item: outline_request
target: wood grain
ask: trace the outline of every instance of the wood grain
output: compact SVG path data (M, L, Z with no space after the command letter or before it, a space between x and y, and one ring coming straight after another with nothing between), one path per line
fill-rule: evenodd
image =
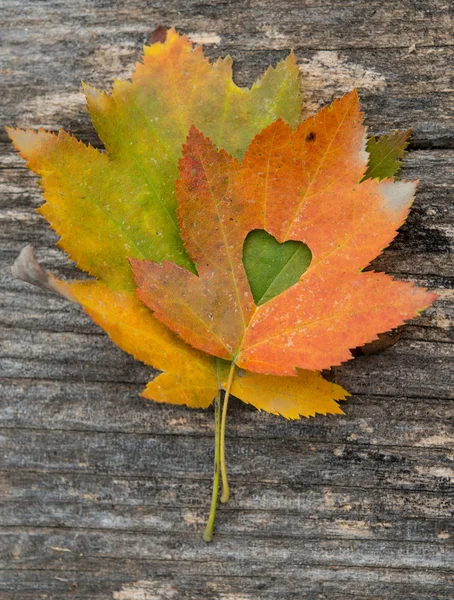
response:
M449 2L336 0L324 4L313 0L181 1L3 0L1 65L2 91L1 122L9 125L67 129L85 141L100 145L83 106L80 79L107 89L115 76L127 77L152 31L160 24L173 25L205 46L211 58L229 53L235 58L235 81L247 85L293 47L299 60L307 113L357 85L371 134L412 126L414 131L403 177L420 180L416 203L397 239L372 265L432 289L441 295L436 305L405 327L399 343L380 354L359 357L329 375L354 394L344 405L345 415L288 422L232 401L227 444L233 499L219 510L216 541L208 546L200 539L210 501L213 413L153 404L136 396L153 371L120 351L77 307L12 279L9 267L23 245L32 242L42 263L63 278L75 276L73 264L54 246L56 236L33 210L42 202L37 182L0 132L0 502L0 600L23 600L77 598L84 600L297 600L452 600L454 585L454 455L453 306L454 38Z

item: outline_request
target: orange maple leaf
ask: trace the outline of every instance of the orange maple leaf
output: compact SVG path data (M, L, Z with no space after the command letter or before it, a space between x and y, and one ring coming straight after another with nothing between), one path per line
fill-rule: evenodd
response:
M375 339L377 335L403 323L431 304L437 296L411 284L393 280L389 275L362 271L392 240L406 217L414 196L416 183L390 180L362 180L367 169L366 134L355 90L299 125L294 131L283 120L277 120L254 138L241 163L223 150L218 151L212 142L193 127L189 134L179 166L180 178L177 184L180 229L185 246L198 271L198 276L171 262L156 263L131 258L140 299L154 311L155 316L193 346L253 372L277 375L296 375L296 369L320 370L353 358L350 349ZM312 263L296 284L261 306L255 306L242 261L243 242L249 231L264 228L281 243L290 239L306 242L312 253Z

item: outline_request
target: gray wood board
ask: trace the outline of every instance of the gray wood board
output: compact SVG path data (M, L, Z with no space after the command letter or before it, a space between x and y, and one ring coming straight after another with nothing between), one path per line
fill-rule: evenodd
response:
M64 278L77 274L71 262L54 246L56 236L33 210L42 202L36 180L0 133L0 378L0 600L23 600L77 598L84 600L285 600L289 599L452 600L454 581L454 428L452 327L454 140L453 28L449 2L371 2L339 0L323 4L312 1L185 2L10 0L2 3L1 99L0 120L3 124L69 130L86 142L101 146L83 106L80 80L108 89L116 76L127 77L155 26L169 24L205 43L208 56L233 55L237 83L247 85L294 47L302 72L307 114L357 85L371 134L412 126L414 134L402 177L421 180L413 211L395 241L372 266L433 289L441 296L436 305L405 327L399 343L381 354L360 357L329 373L354 394L343 406L345 415L289 422L232 401L229 419L228 461L233 493L231 502L218 510L217 536L211 546L200 539L210 502L213 412L152 404L137 396L154 371L117 349L78 307L13 280L8 268L24 244L33 243L43 264Z

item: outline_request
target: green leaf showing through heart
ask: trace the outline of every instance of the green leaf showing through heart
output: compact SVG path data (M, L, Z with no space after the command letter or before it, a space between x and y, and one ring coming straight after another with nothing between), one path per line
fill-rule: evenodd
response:
M312 254L307 245L299 241L290 240L280 244L273 236L263 230L253 230L246 237L243 248L243 262L253 297L257 305L263 304L295 284L310 265Z
M407 130L370 138L367 144L367 151L369 154L368 168L363 180L376 177L380 180L394 177L402 166L402 160L405 155L411 130Z

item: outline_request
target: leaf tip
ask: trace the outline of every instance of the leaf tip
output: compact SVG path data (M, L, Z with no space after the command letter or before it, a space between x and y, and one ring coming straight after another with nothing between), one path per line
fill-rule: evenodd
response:
M37 155L44 141L56 136L55 135L40 128L38 131L28 128L24 129L16 128L5 128L10 139L14 147L19 153L23 159L28 161L28 164L32 158Z
M144 271L144 267L143 263L147 262L146 261L132 257L127 257L127 259L130 265L133 272L134 277L138 286L137 278L141 276L142 275Z

